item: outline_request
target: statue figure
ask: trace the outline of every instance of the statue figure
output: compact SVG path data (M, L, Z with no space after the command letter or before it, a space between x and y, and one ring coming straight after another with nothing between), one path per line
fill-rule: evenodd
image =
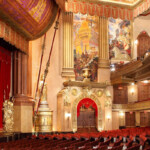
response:
M3 104L4 118L4 130L7 132L12 132L13 130L14 121L13 116L14 114L13 101L12 102L10 98L10 100L8 99L9 100L5 100Z
M127 53L123 54L121 52L118 47L115 47L111 50L113 51L115 56L113 56L115 57L111 59L114 60L119 60L130 61L131 59L131 58Z
M44 87L43 85L44 79L44 75L42 75L39 82L39 97L41 94L40 102L39 104L37 113L34 118L35 120L34 119L35 123L35 131L38 132L51 132L52 130L52 112L49 108L47 100L47 85L48 84L44 83ZM42 95L41 93L42 85L43 87L43 88Z
M47 83L44 83L43 92L42 91L41 101L47 101ZM44 74L43 76L42 74L41 79L39 83L39 96L40 94L44 80Z

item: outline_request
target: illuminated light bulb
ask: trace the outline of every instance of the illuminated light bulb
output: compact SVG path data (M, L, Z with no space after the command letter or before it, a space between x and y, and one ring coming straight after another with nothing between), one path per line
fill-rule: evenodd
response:
M134 43L136 46L138 44L138 40L135 40Z
M115 71L115 67L112 67L111 70L112 72Z
M132 81L131 85L135 85L134 81L133 83Z
M134 89L131 89L131 93L132 95L136 92L135 91Z
M150 82L148 80L144 80L143 83L147 83L146 84Z
M120 112L120 116L123 117L124 116L124 112Z

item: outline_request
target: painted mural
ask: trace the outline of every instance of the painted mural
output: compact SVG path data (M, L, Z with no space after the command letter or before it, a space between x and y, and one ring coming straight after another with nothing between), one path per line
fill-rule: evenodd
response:
M126 61L130 61L131 59L131 25L130 21L126 20L117 19L109 18L109 43L110 59L113 60Z
M98 17L94 16L78 14L74 14L73 32L74 48L74 68L75 76L76 80L83 80L83 76L82 76L84 67L85 68L90 68L91 72L91 81L96 81L97 79L98 60L98 39L99 35L98 28Z

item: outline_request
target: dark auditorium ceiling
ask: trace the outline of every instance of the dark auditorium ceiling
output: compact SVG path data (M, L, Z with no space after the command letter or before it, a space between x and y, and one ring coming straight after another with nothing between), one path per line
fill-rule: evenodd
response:
M0 16L2 20L3 20L21 34L29 40L32 40L37 38L44 34L51 26L54 21L57 14L58 7L54 0L0 0Z

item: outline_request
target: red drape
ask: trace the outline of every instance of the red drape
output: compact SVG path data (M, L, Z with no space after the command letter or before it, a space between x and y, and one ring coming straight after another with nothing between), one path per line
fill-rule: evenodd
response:
M4 98L7 99L9 99L10 88L11 76L11 52L1 47L0 48L0 131L3 127L2 120L3 120L2 111Z
M91 106L93 106L91 107L95 109L95 114L97 118L98 111L96 103L92 100L88 98L85 98L83 99L78 103L77 110L77 118L80 114L80 109L83 105L87 108L89 108Z

